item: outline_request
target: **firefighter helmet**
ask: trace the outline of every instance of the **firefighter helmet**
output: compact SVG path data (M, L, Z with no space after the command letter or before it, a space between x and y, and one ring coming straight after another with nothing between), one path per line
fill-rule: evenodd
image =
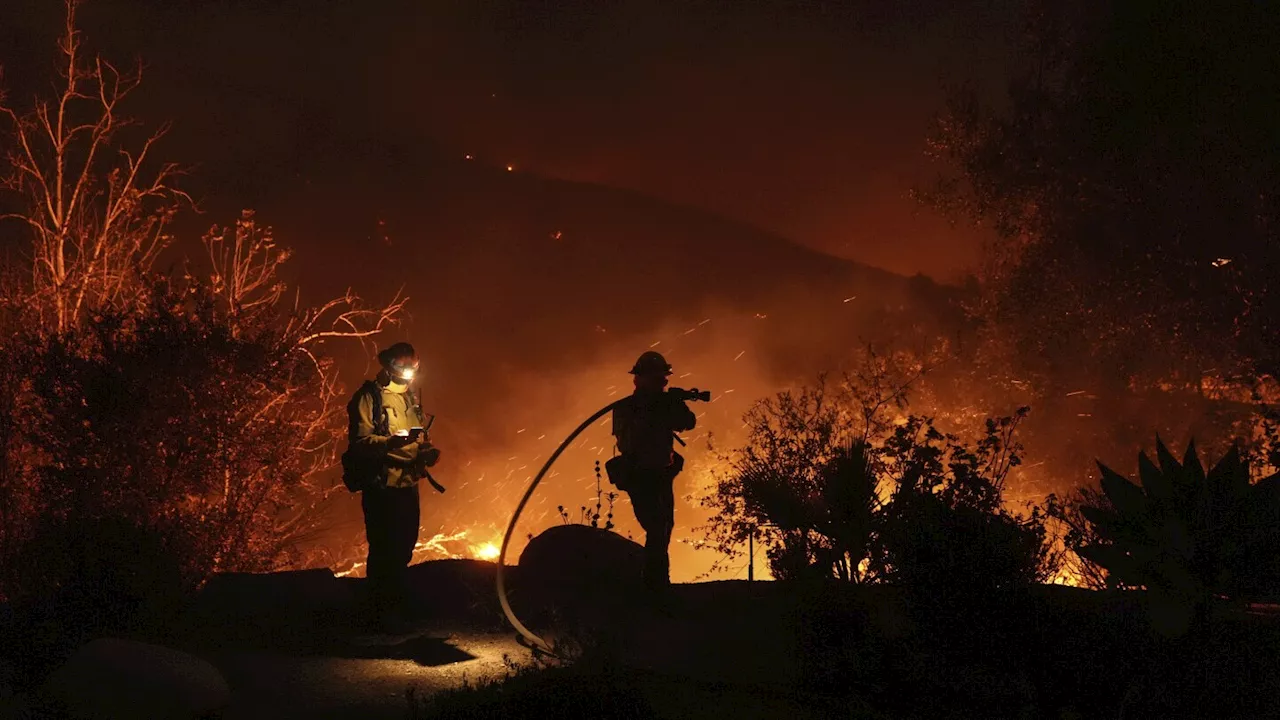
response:
M672 375L672 366L667 362L662 354L654 351L647 351L638 358L630 372L635 375L652 375L656 374L667 375Z
M413 346L406 342L400 342L387 348L378 354L379 363L394 381L406 383L412 381L415 377L420 366L420 360Z

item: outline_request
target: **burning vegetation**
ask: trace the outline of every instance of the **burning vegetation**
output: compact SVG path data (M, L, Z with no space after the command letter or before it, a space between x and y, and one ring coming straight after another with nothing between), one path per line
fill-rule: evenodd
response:
M1280 598L1280 415L1275 408L1280 367L1276 135L1279 66L1273 47L1233 42L1262 17L1192 13L1173 27L1138 7L1105 12L1044 7L1027 32L1029 63L1004 104L957 94L928 145L945 173L920 199L993 232L980 273L958 288L899 277L813 253L749 228L605 188L554 182L473 161L385 180L378 202L402 208L351 209L340 191L303 196L304 217L286 236L300 244L312 232L350 235L352 244L324 257L292 256L252 211L202 234L181 231L192 204L177 166L159 159L164 133L139 135L122 114L140 76L87 55L69 1L54 94L25 107L0 97L7 134L2 221L21 252L5 254L0 279L0 601L67 610L67 623L129 623L136 613L178 603L215 573L329 567L342 577L364 574L365 543L334 465L346 431L341 405L372 342L424 336L425 403L440 419L432 439L448 453L449 494L428 497L413 560L498 560L505 523L525 486L566 432L631 389L625 369L639 349L659 349L674 365L677 384L712 389L683 452L671 573L676 581L760 576L900 603L912 618L908 649L830 647L802 673L807 683L831 678L827 664L913 680L939 698L952 696L936 668L986 667L968 655L985 642L1005 642L1007 664L1038 656L1075 626L1045 630L1032 592L1145 589L1165 633L1216 651L1214 609ZM548 526L578 523L640 538L629 502L600 476L615 450L607 416L569 446L530 505L509 556ZM346 287L294 287L286 270L332 264L340 252L366 253L371 242L400 268L434 268L431 299L392 292L371 306ZM1125 627L1121 640L1090 638L1097 652L1162 662L1172 642ZM1223 59L1190 84L1167 74L1164 59L1214 51ZM1070 674L1045 662L1017 677L1048 686ZM808 631L852 618L854 610L814 608ZM1136 483L1112 469L1154 440L1157 459L1138 455ZM891 705L913 694L888 686L863 688ZM1187 454L1178 461L1160 438L1186 439ZM875 651L887 671L858 666ZM1209 49L1186 41L1205 26ZM377 236L357 231L376 214Z
M120 112L139 77L84 55L71 12L62 45L60 93L23 110L8 102L8 219L27 251L6 261L3 288L4 397L3 550L15 561L59 543L81 519L111 519L103 533L162 533L183 550L177 572L194 585L212 572L318 565L359 576L364 544L331 467L342 436L339 400L365 346L388 329L431 334L427 400L442 416L437 443L450 449L454 491L429 501L415 559L495 559L500 529L525 483L575 421L627 391L625 367L638 348L660 349L676 364L678 381L716 390L689 442L673 564L675 580L743 576L747 546L760 541L773 577L818 573L857 583L908 577L919 553L904 526L989 538L1019 559L992 577L1106 583L1106 568L1073 553L1088 505L1061 499L1094 480L1093 459L1115 463L1154 436L1191 438L1220 458L1237 439L1255 470L1280 465L1271 380L1277 368L1274 278L1274 161L1254 133L1227 133L1243 171L1226 173L1178 150L1207 124L1235 127L1236 116L1166 117L1156 105L1099 125L1098 112L1116 113L1087 81L1121 51L1102 42L1058 53L1071 39L1046 15L1029 51L1054 64L999 113L972 97L957 97L929 147L952 173L920 197L997 233L980 276L959 289L897 277L800 250L770 236L597 188L543 182L471 161L439 186L388 189L386 202L416 208L412 216L378 218L379 238L405 267L440 267L436 295L458 300L417 306L431 321L415 327L403 296L369 307L344 290L305 303L283 280L284 262L331 263L331 258L292 258L250 212L188 248L175 233L189 200L175 184L179 168L157 159L162 135L131 136ZM595 508L602 494L592 468L614 453L606 419L567 451L532 504L524 536L564 520L557 508ZM424 214L438 234L469 239L444 248L405 235ZM359 213L336 210L309 230L339 232ZM639 534L623 497L611 521L622 534ZM1204 206L1206 176L1236 200ZM180 273L158 271L163 253L190 254ZM1260 114L1274 94L1258 89L1246 111ZM635 231L631 219L665 214L666 221ZM3 577L5 595L22 594L22 578ZM75 561L39 582L57 586ZM475 219L495 217L491 239ZM656 252L620 250L647 242ZM1140 78L1160 70L1139 62Z

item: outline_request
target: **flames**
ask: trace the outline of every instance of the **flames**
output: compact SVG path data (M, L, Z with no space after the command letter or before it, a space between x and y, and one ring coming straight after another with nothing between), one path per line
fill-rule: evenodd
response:
M488 561L496 561L500 553L501 537L473 543L472 537L493 537L493 530L472 527L452 534L436 533L424 538L425 532L420 528L420 538L415 547L411 564L447 559L470 559ZM340 564L340 568L334 571L335 577L363 577L366 563L362 560L350 559ZM367 551L367 544L362 543L353 550L357 556L363 558Z
M471 546L471 552L473 557L481 560L492 561L497 559L500 553L500 546L493 542L487 542L480 545L475 545Z
M520 494L560 440L585 414L631 390L624 373L631 357L574 366L561 374L522 386L520 406L545 409L541 414L513 412L509 428L498 428L507 436L471 450L447 471L451 493L438 504L424 500L423 516L432 526L421 530L412 563L449 559L497 560L504 526ZM711 488L714 471L727 469L708 445L713 433L717 450L735 447L743 438L742 413L756 400L777 391L777 380L752 344L756 326L785 326L796 320L781 308L763 307L673 321L648 338L634 342L635 348L660 347L678 364L677 384L712 389L714 402L695 407L699 427L684 438L688 470L677 485L676 530L672 545L672 577L677 580L746 578L745 560L731 568L710 570L715 553L700 547L695 529L705 523L709 513L691 499ZM607 461L614 449L607 416L566 449L529 503L505 560L514 564L528 538L561 523L590 523L598 503L595 463ZM921 407L958 428L979 427L984 418L985 396L966 387L949 389L944 397L919 398ZM611 520L617 533L643 543L643 532L636 523L625 492L615 496L612 508L608 497L613 488L604 478L598 524ZM1036 464L1021 467L1008 498L1012 510L1038 500L1058 484ZM340 575L362 574L365 548L361 537L345 544L346 560L336 564ZM829 302L847 308L866 301L844 292ZM1071 585L1082 584L1074 570L1064 570L1052 582ZM763 553L757 548L756 576L765 571Z

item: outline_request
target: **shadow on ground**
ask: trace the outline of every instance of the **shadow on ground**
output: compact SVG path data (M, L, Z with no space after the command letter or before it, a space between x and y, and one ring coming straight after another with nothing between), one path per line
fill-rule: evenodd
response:
M474 660L477 656L463 650L452 644L446 639L420 635L412 637L390 639L376 638L357 638L345 643L333 644L324 654L329 657L349 659L366 659L411 660L422 666L433 667Z

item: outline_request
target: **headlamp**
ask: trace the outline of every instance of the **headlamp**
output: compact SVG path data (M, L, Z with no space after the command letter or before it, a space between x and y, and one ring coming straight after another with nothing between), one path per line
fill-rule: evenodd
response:
M418 368L414 365L403 365L399 363L392 363L387 369L390 376L394 379L401 382L407 383L413 380Z

